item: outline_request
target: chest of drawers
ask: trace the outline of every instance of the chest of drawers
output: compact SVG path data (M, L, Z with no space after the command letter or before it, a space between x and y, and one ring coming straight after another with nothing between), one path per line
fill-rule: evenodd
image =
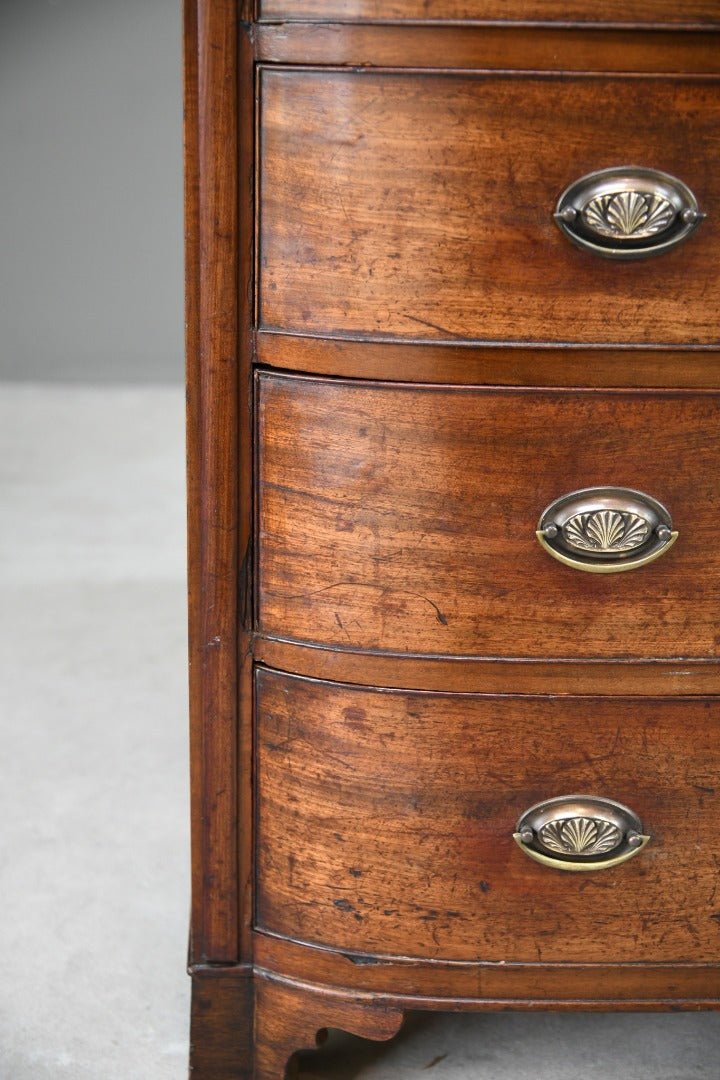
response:
M720 623L718 619L720 478L718 412L719 18L715 1L612 0L599 9L585 0L261 0L185 0L190 651L193 822L192 1069L201 1080L281 1080L291 1057L328 1025L380 1040L393 1036L409 1009L713 1009L720 1005Z

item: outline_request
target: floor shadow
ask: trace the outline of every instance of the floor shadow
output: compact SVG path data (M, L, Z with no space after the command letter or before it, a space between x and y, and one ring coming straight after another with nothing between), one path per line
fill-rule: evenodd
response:
M370 1041L336 1029L330 1029L326 1040L319 1049L311 1051L302 1051L298 1056L298 1080L353 1080L365 1070L381 1060L404 1043L408 1044L416 1040L419 1035L431 1031L433 1026L442 1024L442 1016L434 1013L413 1012L407 1015L399 1033L389 1041ZM431 1059L425 1067L429 1069L437 1063Z
M720 1053L720 1014L709 1012L654 1013L582 1012L565 1013L504 1011L497 1013L456 1013L410 1012L397 1037L386 1042L371 1042L334 1029L320 1050L303 1052L299 1058L299 1080L354 1080L358 1078L412 1080L430 1071L429 1080L480 1080L578 1080L578 1067L584 1080L606 1080L610 1077L637 1080L718 1080Z

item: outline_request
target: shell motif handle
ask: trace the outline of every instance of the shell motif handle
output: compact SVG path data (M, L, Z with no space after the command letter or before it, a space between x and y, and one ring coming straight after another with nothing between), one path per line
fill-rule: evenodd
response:
M530 807L519 819L513 837L523 852L536 861L553 868L570 871L588 871L613 867L627 861L643 849L652 837L642 832L642 825L636 814L626 806L612 800L594 796L571 795L548 800Z
M535 536L543 548L558 561L576 569L597 573L612 573L634 569L650 563L668 550L676 541L679 532L673 529L670 514L662 504L644 493L630 489L611 487L595 487L572 492L557 499L542 512Z
M662 253L682 242L697 228L706 215L700 212L695 195L682 181L661 171L633 166L625 166L601 170L580 178L568 187L560 197L554 214L555 220L562 232L576 245L602 256L617 259L636 259Z

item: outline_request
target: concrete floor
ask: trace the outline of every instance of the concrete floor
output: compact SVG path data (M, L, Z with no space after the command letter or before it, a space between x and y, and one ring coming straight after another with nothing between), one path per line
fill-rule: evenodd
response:
M0 697L2 736L0 919L0 1080L180 1080L186 1076L188 981L184 971L188 906L184 557L183 392L174 388L102 389L7 385L0 387L0 646L3 663ZM407 1080L431 1073L439 1080L720 1080L720 1019L714 1015L496 1015L450 1016L415 1014L391 1044L373 1044L335 1033L318 1055L302 1058L305 1078Z

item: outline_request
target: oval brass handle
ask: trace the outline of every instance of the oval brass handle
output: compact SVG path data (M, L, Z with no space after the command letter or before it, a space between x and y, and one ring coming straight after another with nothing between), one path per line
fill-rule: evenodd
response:
M651 837L643 833L640 820L634 812L622 804L606 798L593 796L570 795L552 799L534 805L520 817L513 836L520 848L531 858L545 865L567 871L588 871L616 866L630 859L645 847Z
M536 533L537 538L543 548L557 560L576 569L597 573L612 573L638 568L656 559L675 543L679 532L673 530L670 514L664 506L652 497L636 490L614 487L595 487L572 492L558 498L542 512Z
M576 245L603 256L618 259L635 259L662 253L682 242L696 229L704 217L691 190L677 178L658 170L632 166L625 166L601 170L585 176L571 184L559 198L554 217L561 231Z

